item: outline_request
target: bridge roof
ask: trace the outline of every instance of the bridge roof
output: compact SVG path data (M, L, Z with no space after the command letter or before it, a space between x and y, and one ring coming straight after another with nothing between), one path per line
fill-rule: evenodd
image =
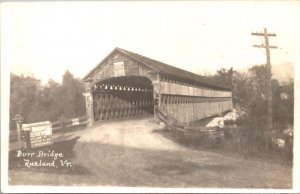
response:
M184 70L167 64L161 62L141 55L127 50L116 47L103 61L116 51L118 51L131 58L149 67L154 70L154 72L170 77L180 79L187 81L193 82L202 86L218 89L227 90L231 90L231 88L215 83L214 81L207 77ZM88 79L88 78L102 63L102 62L98 65L86 75L83 79L84 80Z

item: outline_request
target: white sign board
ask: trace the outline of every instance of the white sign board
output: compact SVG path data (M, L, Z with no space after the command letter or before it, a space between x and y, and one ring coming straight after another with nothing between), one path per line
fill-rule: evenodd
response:
M51 122L47 121L46 122L34 123L28 124L24 124L22 125L22 129L25 131L29 131L29 137L30 147L32 148L39 147L52 144L52 127Z
M124 62L115 62L114 65L114 76L123 76L125 75Z

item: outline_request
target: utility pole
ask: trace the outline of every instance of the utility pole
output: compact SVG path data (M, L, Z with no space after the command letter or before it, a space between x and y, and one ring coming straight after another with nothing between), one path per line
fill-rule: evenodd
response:
M272 97L271 78L272 77L271 70L271 66L270 53L270 49L275 49L278 47L274 46L270 46L269 43L269 36L271 36L275 37L277 35L273 33L268 33L266 28L264 28L264 32L259 32L251 33L252 35L257 36L263 36L265 41L265 44L259 45L253 45L253 47L260 48L265 48L266 52L266 58L267 76L267 91L268 115L267 122L269 130L269 131L272 130L273 126L272 107Z

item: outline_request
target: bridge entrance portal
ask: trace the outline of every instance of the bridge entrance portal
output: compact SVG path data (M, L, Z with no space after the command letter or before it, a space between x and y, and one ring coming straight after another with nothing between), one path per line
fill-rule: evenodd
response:
M154 110L153 93L153 86L151 80L145 77L137 76L123 76L103 80L98 82L92 87L93 101L93 107L94 121L118 119L134 117L140 115L153 114Z

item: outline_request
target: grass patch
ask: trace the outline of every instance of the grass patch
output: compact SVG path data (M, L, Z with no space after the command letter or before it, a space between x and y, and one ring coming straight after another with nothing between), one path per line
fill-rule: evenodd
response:
M272 137L266 138L260 129L253 130L253 126L247 125L243 121L239 121L238 126L239 127L227 126L221 129L216 127L214 133L208 132L208 128L205 128L205 121L192 123L191 128L185 132L178 131L174 130L169 130L157 131L162 135L167 138L172 140L177 143L186 147L197 150L207 150L232 156L252 159L269 161L273 163L277 163L292 166L293 156L293 147L291 139L292 138L286 139L286 144L284 148L280 148L271 144L270 139Z

